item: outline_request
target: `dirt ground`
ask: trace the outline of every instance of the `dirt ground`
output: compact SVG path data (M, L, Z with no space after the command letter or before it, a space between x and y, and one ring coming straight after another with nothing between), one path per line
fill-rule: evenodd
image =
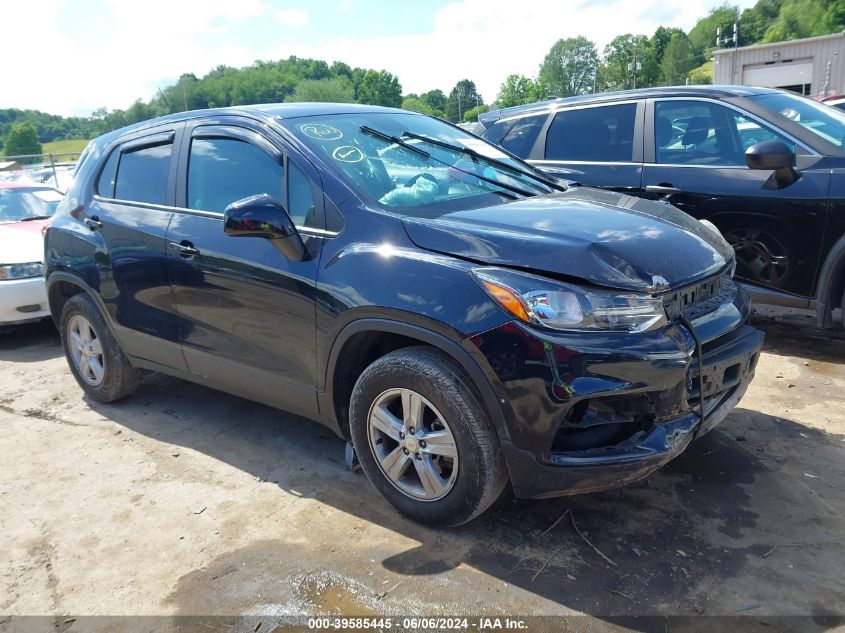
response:
M264 622L291 614L583 614L578 631L627 630L626 615L742 615L770 631L778 616L813 616L796 628L821 631L845 629L845 338L813 331L809 317L776 315L756 318L768 336L755 381L735 412L717 429L648 480L621 490L541 502L507 501L471 525L448 531L427 530L397 515L344 460L344 443L315 423L192 384L157 375L146 376L136 395L122 404L104 405L86 400L69 373L52 323L28 326L0 335L0 614L49 616L49 630L75 630L72 615L251 615ZM583 539L567 517L554 524L569 509ZM16 622L0 615L0 627Z

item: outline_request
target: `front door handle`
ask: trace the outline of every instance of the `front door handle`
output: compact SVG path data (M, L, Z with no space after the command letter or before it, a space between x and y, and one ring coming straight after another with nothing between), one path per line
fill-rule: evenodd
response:
M649 185L644 188L647 193L652 193L660 195L670 195L675 194L682 193L681 189L672 186L666 185Z
M84 223L91 231L96 231L104 226L103 222L95 215L85 218Z
M200 253L189 240L183 240L180 242L170 242L171 247L175 249L179 254L181 256L186 258L198 256Z

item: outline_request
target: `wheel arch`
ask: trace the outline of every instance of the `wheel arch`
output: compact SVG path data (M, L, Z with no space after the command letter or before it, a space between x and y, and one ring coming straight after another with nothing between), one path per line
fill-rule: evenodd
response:
M815 306L818 326L824 328L831 327L833 310L841 305L845 291L845 234L837 240L830 250L822 266L818 281ZM843 314L843 322L845 322L845 314Z
M352 388L362 372L377 358L396 349L422 344L434 347L445 353L465 371L473 387L481 398L481 403L488 414L499 439L508 439L503 413L493 389L483 371L467 351L462 348L459 343L441 334L419 326L381 318L362 318L350 323L342 329L333 342L326 367L325 391L321 395L320 409L332 420L332 425L344 437L349 438L348 406ZM379 352L373 355L373 341L387 341L387 346L375 349ZM339 363L339 359L348 355L356 359L352 364Z
M108 313L99 294L95 291L78 275L62 271L56 271L49 275L46 282L49 307L54 324L59 328L62 310L65 304L72 296L83 292L91 298L99 309L108 326L113 327Z

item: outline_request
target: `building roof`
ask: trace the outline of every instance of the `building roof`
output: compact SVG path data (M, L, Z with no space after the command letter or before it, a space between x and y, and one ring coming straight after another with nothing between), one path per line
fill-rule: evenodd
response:
M744 47L719 49L712 51L712 55L720 55L737 52L746 51L750 49L758 50L770 48L782 48L786 46L796 45L817 42L845 37L845 31L825 35L770 43L749 45Z

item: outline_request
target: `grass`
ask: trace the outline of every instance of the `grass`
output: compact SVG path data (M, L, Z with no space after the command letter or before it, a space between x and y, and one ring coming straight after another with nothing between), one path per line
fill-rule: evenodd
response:
M87 140L59 140L57 141L50 142L42 145L42 150L44 154L53 153L66 153L71 152L80 154L89 141Z

